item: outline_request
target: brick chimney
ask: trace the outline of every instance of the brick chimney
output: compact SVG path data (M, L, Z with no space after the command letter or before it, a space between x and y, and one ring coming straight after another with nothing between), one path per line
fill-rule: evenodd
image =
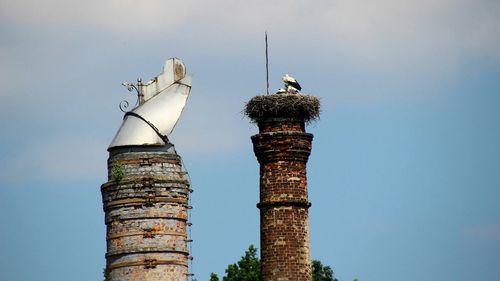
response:
M122 84L130 91L136 91L138 96L138 105L129 111L125 112L129 103L120 103L120 107L125 113L122 123L108 149L108 181L101 186L102 199L105 216L107 249L106 256L105 281L159 281L172 280L187 281L191 275L188 270L190 233L189 211L191 207L189 203L191 189L189 179L180 159L168 137L176 124L185 105L191 89L191 76L186 74L186 67L180 59L172 58L165 62L162 73L145 84L139 78L136 85L126 81Z
M188 280L188 262L189 258L187 229L189 225L188 218L190 186L188 176L182 165L181 157L175 152L173 145L168 144L163 146L153 147L119 147L109 149L110 155L108 161L108 181L101 186L105 215L107 247L105 277L105 281L120 281L145 280L149 281L172 280Z
M261 261L261 281L312 281L311 269L308 210L311 205L308 199L306 166L311 150L312 134L305 132L305 123L319 118L319 100L313 96L298 94L276 94L254 97L247 104L245 110L246 115L254 122L258 124L259 133L251 137L255 154L260 164L260 202L256 205L260 209Z

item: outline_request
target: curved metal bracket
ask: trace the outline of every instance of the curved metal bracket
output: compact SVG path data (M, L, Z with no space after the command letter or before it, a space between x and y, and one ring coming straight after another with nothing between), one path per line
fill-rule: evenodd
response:
M141 89L143 85L142 80L141 78L138 78L136 84L126 81L122 83L122 86L126 87L129 92L133 92L135 91L137 95L137 99L134 108L141 104L143 101L143 96L141 92ZM129 102L126 100L124 100L120 102L119 107L121 111L125 113L128 112Z

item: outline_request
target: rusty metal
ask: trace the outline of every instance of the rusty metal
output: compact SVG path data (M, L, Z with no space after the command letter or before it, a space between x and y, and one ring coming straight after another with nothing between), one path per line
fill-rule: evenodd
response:
M134 261L115 263L112 264L107 266L107 271L111 271L111 270L119 268L135 266L158 265L170 265L168 264L175 265L183 266L187 267L187 264L179 262L176 260L163 260L149 259L145 259L147 260L139 261Z
M143 188L148 187L152 187L154 182L152 178L143 178L142 181L142 185L141 187Z
M125 254L129 255L134 254L156 253L162 252L163 253L172 253L179 254L187 256L189 254L187 250L181 251L183 250L178 250L172 247L169 248L167 247L160 248L156 247L145 247L141 248L125 248L121 250L112 251L108 251L105 256L108 258L116 256L121 256Z
M110 218L105 219L105 224L107 224L107 225L112 221L127 221L131 220L150 219L161 219L176 220L186 222L187 220L188 219L176 216L163 216L157 215L159 216L134 216L126 217L126 216ZM191 226L189 222L185 225L190 226Z
M141 161L139 165L142 166L148 166L152 165L151 160L150 158L141 158L140 161Z
M125 237L136 236L144 236L144 237L153 235L156 236L156 235L161 236L159 235L179 236L186 237L186 234L173 231L154 231L153 230L149 231L139 232L140 231L135 232L119 233L112 235L108 235L107 238L108 240L121 238Z
M185 202L185 200L172 198L158 197L157 197L153 194L148 197L144 198L134 198L117 200L104 204L104 208L107 209L118 206L123 206L135 204L156 203L174 203L181 204ZM192 208L192 206L184 206L183 204L183 207L188 208Z
M101 186L101 190L104 190L109 189L114 187L121 188L128 185L136 185L140 182L141 183L145 181L141 178L137 178L125 177L117 184L118 183L110 182L106 183ZM189 185L189 181L187 180L181 180L177 177L165 177L161 178L159 177L154 179L154 183L152 183L148 186L157 186L161 187L162 184L176 184ZM187 189L187 192L191 193L194 190L190 189ZM173 187L167 186L164 187L167 188L171 188Z

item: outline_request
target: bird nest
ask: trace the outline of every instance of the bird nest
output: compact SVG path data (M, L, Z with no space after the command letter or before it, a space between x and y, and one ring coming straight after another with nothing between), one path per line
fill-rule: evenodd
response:
M250 101L246 103L244 112L247 117L256 123L263 121L266 119L279 118L288 118L304 120L307 123L313 122L319 119L320 111L320 102L318 98L312 95L298 94L272 94L270 95L260 95L253 97Z

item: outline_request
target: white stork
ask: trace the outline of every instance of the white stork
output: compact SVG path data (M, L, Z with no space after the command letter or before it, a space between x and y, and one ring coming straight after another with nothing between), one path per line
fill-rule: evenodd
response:
M287 93L287 90L286 90L282 88L281 88L275 93L278 94L283 94Z
M282 79L285 84L285 87L288 93L297 93L302 89L300 85L295 78L294 78L288 74L285 74Z

